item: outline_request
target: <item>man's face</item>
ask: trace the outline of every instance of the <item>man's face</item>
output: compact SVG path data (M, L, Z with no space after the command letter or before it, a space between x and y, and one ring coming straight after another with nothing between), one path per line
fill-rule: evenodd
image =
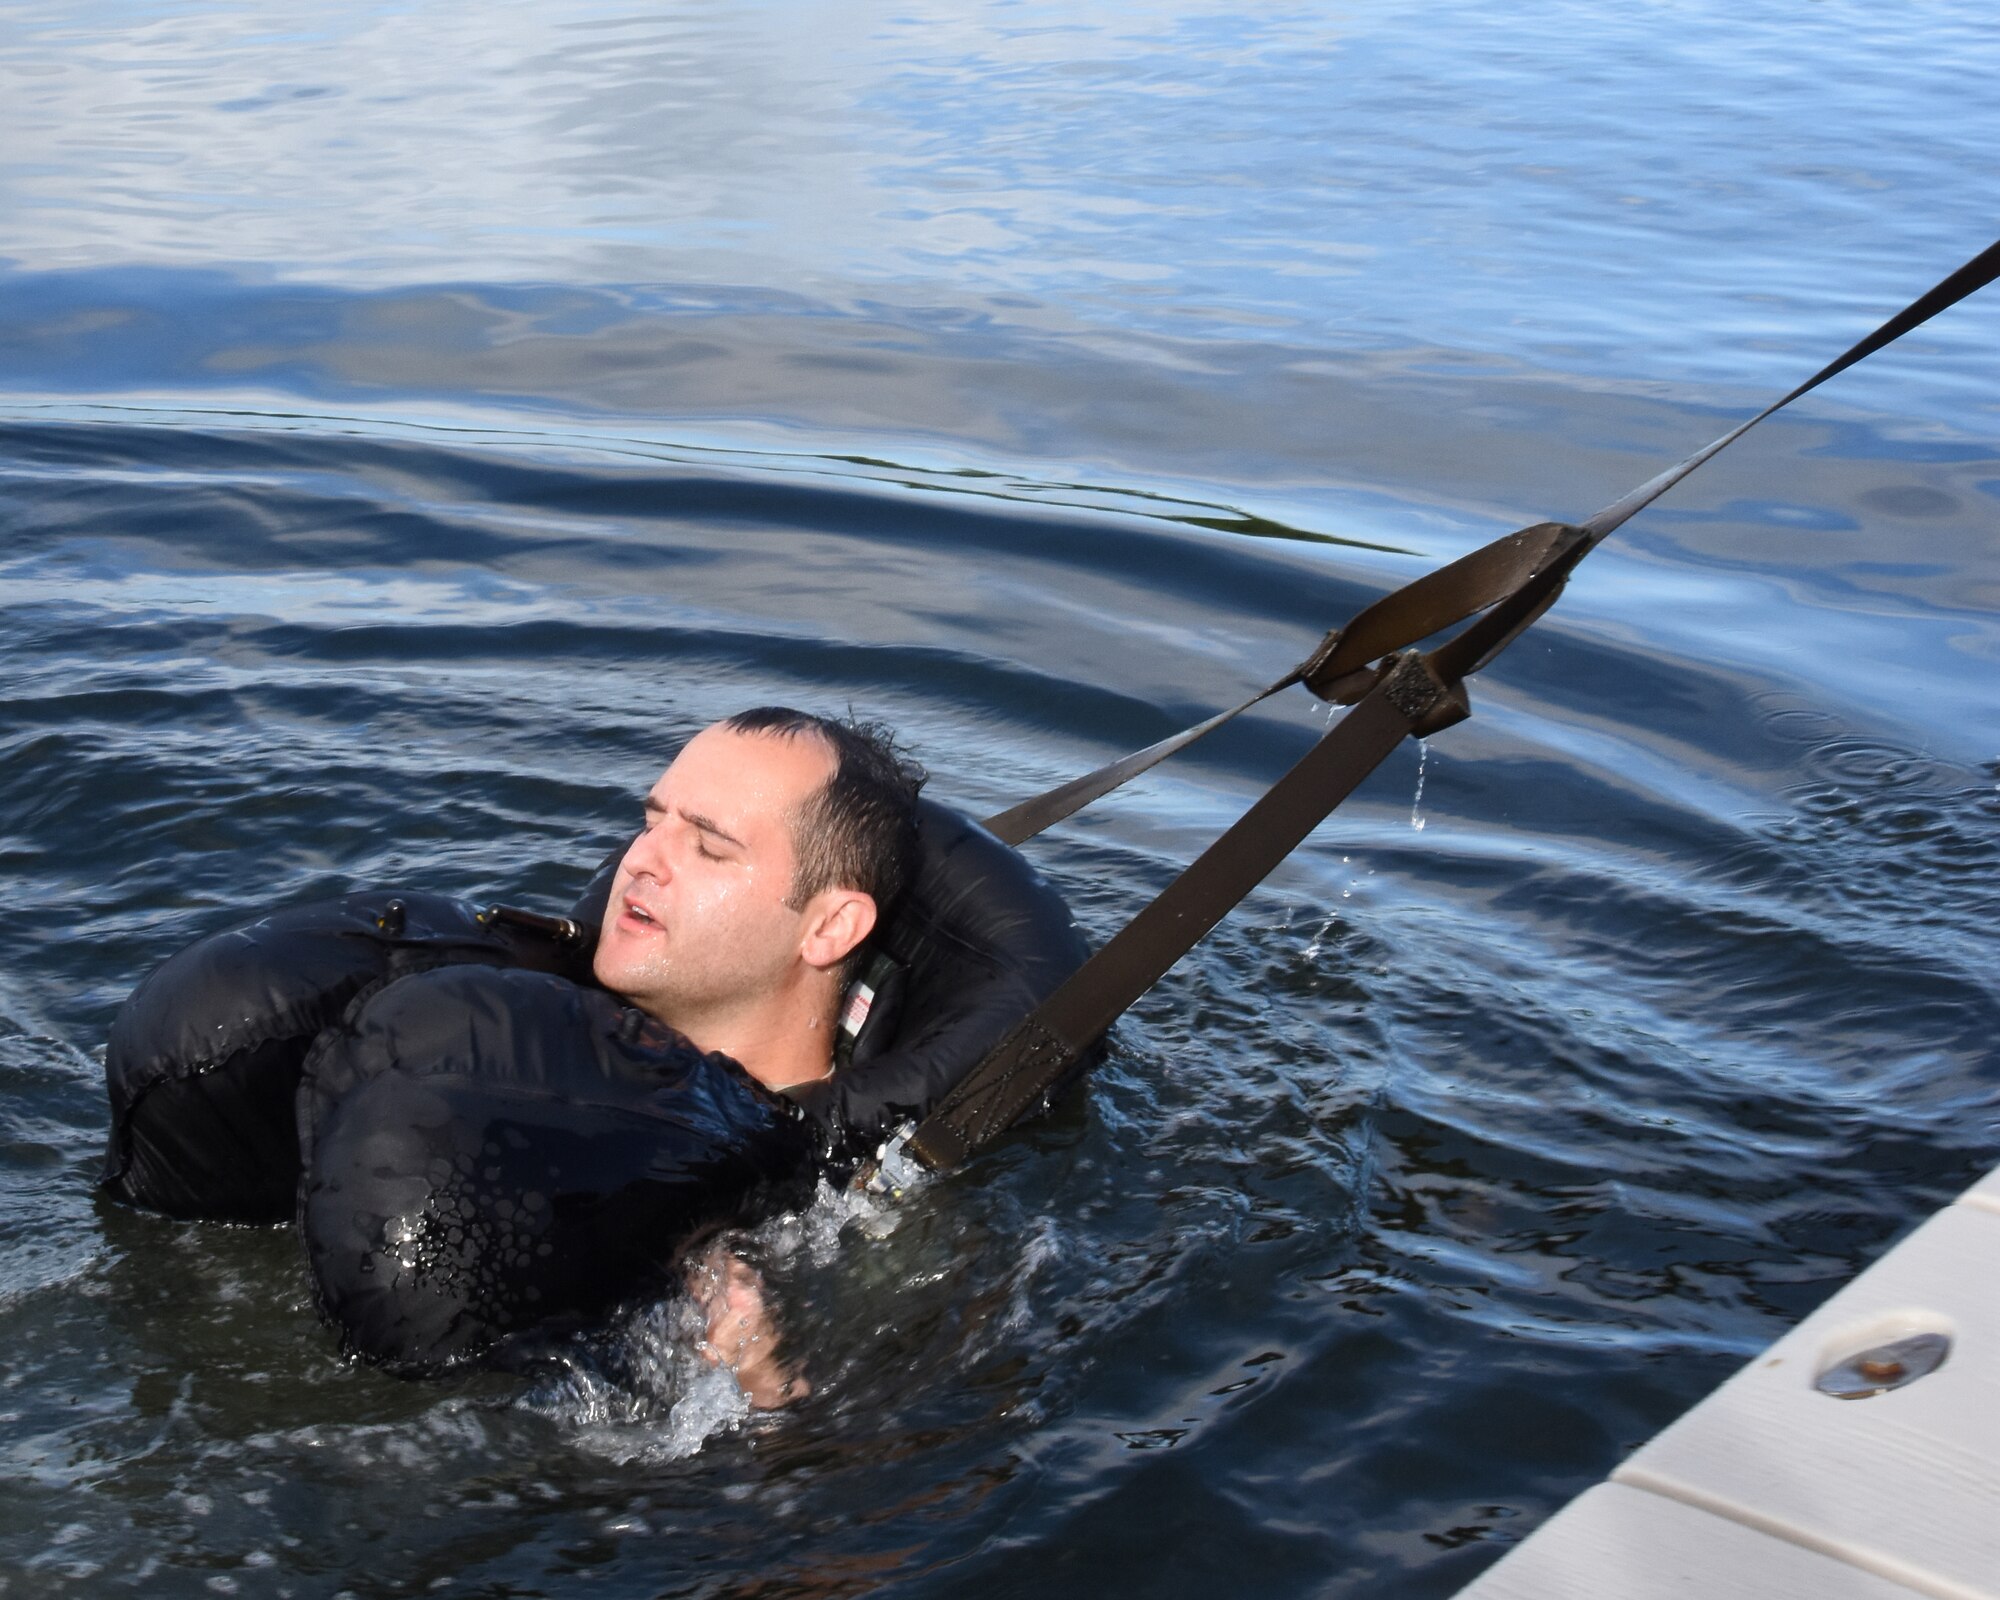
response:
M834 754L821 738L738 732L714 725L691 739L646 798L646 831L629 847L616 875L593 968L600 983L696 1038L715 1019L740 1013L772 995L798 964L806 918L787 904L796 867L790 818L834 773Z

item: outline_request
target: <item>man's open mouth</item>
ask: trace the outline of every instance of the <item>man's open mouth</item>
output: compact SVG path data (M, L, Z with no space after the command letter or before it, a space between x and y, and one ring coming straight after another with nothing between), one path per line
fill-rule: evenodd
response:
M646 908L635 901L627 899L624 907L626 916L647 927L656 927L660 925L658 921Z

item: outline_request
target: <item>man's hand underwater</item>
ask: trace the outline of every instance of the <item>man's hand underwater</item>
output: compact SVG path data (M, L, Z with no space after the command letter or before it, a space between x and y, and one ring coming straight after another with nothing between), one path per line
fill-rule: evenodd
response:
M727 1366L754 1409L777 1409L809 1395L812 1386L802 1375L788 1371L781 1358L779 1334L765 1302L763 1282L757 1271L720 1243L712 1245L691 1263L688 1274L688 1288L706 1319L706 1331L698 1350L709 1363Z

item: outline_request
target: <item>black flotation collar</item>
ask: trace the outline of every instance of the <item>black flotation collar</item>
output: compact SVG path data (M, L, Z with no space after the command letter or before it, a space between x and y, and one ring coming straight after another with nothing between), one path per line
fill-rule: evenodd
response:
M706 1054L602 990L534 971L454 965L398 980L320 1037L305 1065L297 1101L303 1170L297 1214L318 1305L348 1351L410 1375L431 1375L469 1360L532 1357L551 1338L595 1323L621 1303L667 1289L684 1251L706 1231L755 1222L810 1197L821 1139L805 1114L722 1055Z
M766 1090L726 1057L705 1054L594 983L589 965L616 858L605 864L569 919L530 916L417 893L363 894L278 912L207 938L167 961L136 988L114 1023L105 1063L112 1122L101 1184L114 1199L175 1216L300 1224L317 1302L350 1352L414 1375L526 1348L667 1285L681 1255L700 1234L798 1205L820 1174L842 1176L896 1124L922 1115L1084 960L1088 950L1059 896L1008 846L945 806L922 803L919 867L907 896L885 921L861 981L868 993L836 1076L791 1098Z
M124 1002L110 1030L104 1067L112 1119L100 1184L115 1199L172 1216L241 1222L290 1220L300 1172L294 1100L306 1051L345 1011L397 978L442 966L474 964L528 968L588 978L575 950L444 896L377 892L281 909L206 938L171 957L147 976Z

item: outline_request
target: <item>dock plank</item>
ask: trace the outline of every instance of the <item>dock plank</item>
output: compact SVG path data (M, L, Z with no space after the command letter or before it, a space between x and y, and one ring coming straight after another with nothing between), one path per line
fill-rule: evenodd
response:
M1724 1512L1944 1600L2000 1600L2000 1213L1966 1200L1938 1213L1802 1324L1614 1472L1613 1481ZM1950 1333L1952 1351L1940 1369L1900 1389L1857 1400L1837 1400L1813 1389L1819 1371L1868 1344L1909 1331Z
M1764 1600L1913 1600L1912 1590L1797 1544L1772 1538L1723 1517L1622 1484L1608 1482L1589 1489L1460 1593L1456 1600Z

